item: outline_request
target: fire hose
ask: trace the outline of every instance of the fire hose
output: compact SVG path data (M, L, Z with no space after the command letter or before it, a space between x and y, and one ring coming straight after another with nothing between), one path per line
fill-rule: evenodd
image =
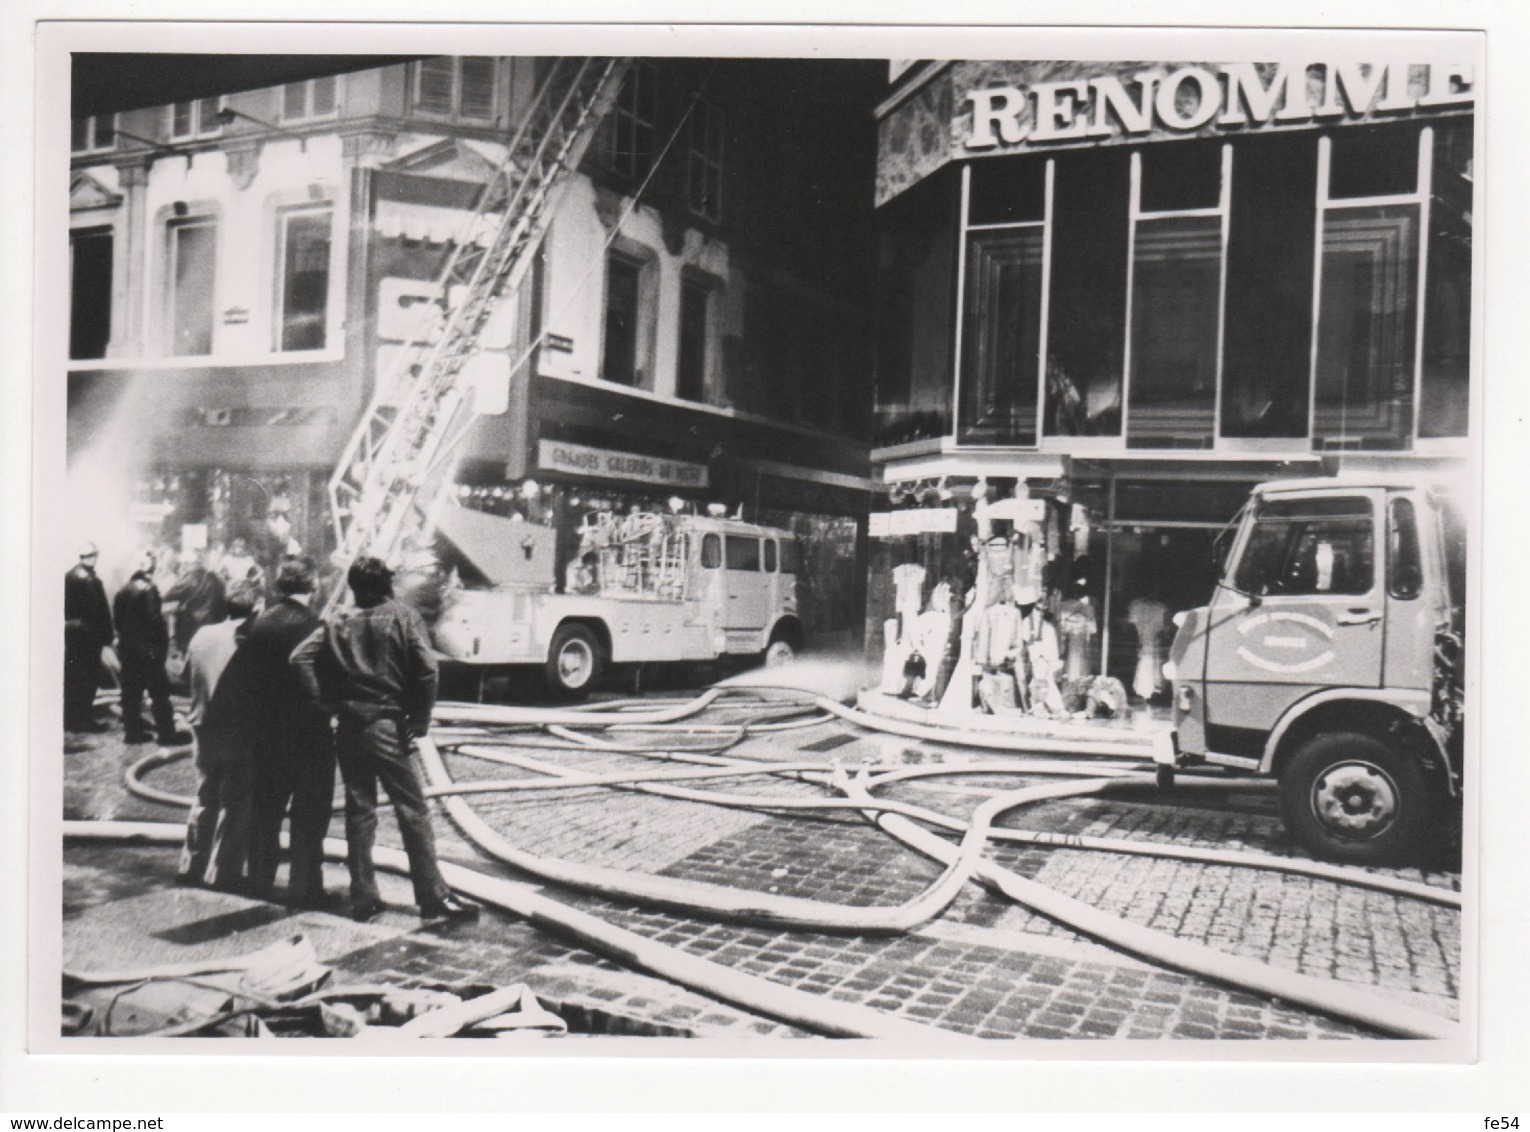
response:
M859 769L876 774L839 799L718 794L671 785L684 778L786 774L824 786L849 784L843 769L826 774L827 764L757 762L694 752L657 752L584 736L578 741L593 752L626 753L712 765L691 771L580 775L501 752L495 759L559 778L446 786L447 772L434 743L420 744L426 767L450 814L474 841L509 863L550 879L610 895L819 930L904 930L943 911L971 875L1049 917L1149 958L1411 1037L1443 1037L1454 1023L1367 992L1235 957L1129 923L982 860L982 845L999 838L1079 848L1152 854L1224 864L1274 867L1345 883L1361 883L1399 895L1459 905L1459 897L1439 889L1352 870L1264 856L1099 839L1064 838L988 828L999 813L1031 801L1151 783L1096 769L1087 782L1028 788L991 797L966 824L922 808L871 797L866 787L946 774L1087 773L1090 768L1013 760L961 765ZM919 897L895 909L843 906L667 878L640 878L624 871L536 857L516 848L485 824L457 794L492 790L569 789L583 785L619 786L692 801L771 811L853 809L863 812L900 841L946 865L945 872ZM480 725L531 724L572 740L574 727L593 724L610 731L639 717L642 726L688 719L717 700L711 693L662 712L604 711L556 712L442 705L443 723L469 722ZM907 724L921 733L912 737L971 745L972 734ZM813 705L857 724L865 714L816 697ZM913 823L917 820L963 834L958 846ZM482 758L489 752L463 743L457 754ZM140 767L169 760L158 754L142 761Z
M607 956L740 1007L825 1035L941 1043L966 1041L958 1035L867 1008L802 991L735 970L650 939L562 903L509 879L492 877L450 862L441 862L442 874L452 888L536 925L571 936ZM179 845L185 833L181 826L162 823L113 821L65 821L65 839ZM408 861L403 851L378 846L374 851L375 864L390 872L408 875ZM328 837L325 841L326 857L344 860L345 841Z

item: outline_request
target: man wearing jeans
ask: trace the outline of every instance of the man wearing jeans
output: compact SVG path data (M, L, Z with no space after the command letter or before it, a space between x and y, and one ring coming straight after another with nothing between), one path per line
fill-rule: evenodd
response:
M411 739L427 734L437 688L437 668L423 622L413 610L393 598L392 571L377 557L361 557L350 568L347 579L357 607L313 634L290 657L307 697L337 715L336 751L346 793L346 827L353 917L367 921L383 908L372 859L376 828L377 785L380 780L393 804L409 863L416 901L423 919L475 919L479 908L451 893L438 867L427 799L411 758Z

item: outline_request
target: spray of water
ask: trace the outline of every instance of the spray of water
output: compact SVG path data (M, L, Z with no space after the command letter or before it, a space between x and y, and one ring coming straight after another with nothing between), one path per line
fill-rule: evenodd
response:
M859 651L847 650L831 652L813 652L778 666L754 668L720 681L721 686L773 687L796 690L845 702L852 702L859 691L875 682L876 676L873 668Z

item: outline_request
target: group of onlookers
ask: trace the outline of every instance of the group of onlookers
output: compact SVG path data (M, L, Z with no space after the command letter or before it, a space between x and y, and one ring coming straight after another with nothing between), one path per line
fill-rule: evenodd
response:
M422 917L472 918L478 908L453 894L440 873L423 785L412 760L414 740L427 734L436 696L437 666L423 623L415 610L393 598L392 571L377 558L359 558L347 574L356 607L326 624L310 606L317 581L314 560L301 554L285 557L275 569L269 606L260 579L252 575L225 587L209 582L206 568L185 571L179 609L193 612L183 645L192 735L178 730L166 670L171 634L154 577L155 555L147 552L109 607L96 569L97 549L87 545L66 578L65 723L73 731L102 731L93 711L102 650L115 636L121 669L121 712L128 742L149 741L141 700L147 693L161 746L195 742L199 781L178 870L179 881L270 900L275 890L283 822L289 822L287 903L299 907L328 907L321 864L332 811L337 760L345 782L345 821L352 915L367 920L383 907L373 865L378 781L393 803Z

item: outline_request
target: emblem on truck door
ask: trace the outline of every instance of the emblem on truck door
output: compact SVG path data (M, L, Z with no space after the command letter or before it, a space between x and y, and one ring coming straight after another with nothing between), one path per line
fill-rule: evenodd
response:
M1335 628L1315 616L1292 611L1264 611L1246 618L1238 624L1238 632L1249 639L1237 648L1237 655L1249 664L1267 671L1285 674L1310 672L1328 664L1336 657L1331 645Z

